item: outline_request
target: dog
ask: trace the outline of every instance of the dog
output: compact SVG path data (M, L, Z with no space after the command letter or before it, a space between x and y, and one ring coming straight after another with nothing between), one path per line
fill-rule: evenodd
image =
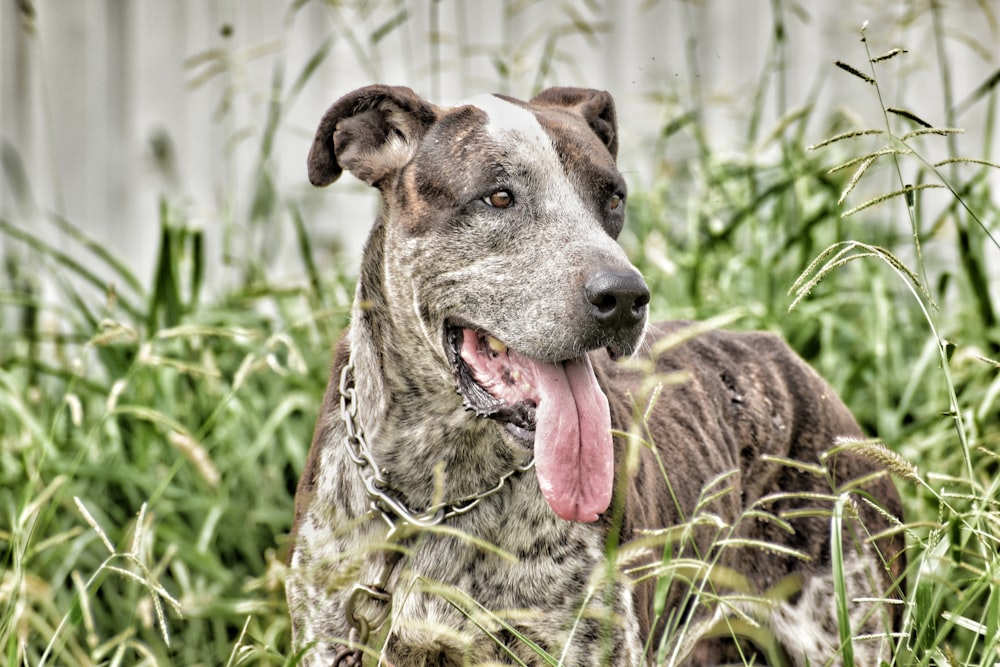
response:
M628 665L659 664L838 664L848 649L858 664L874 665L889 655L904 567L900 499L882 464L851 443L863 437L855 420L827 384L774 334L724 332L689 323L648 324L649 289L616 240L623 226L628 189L616 163L619 140L614 101L606 91L549 87L528 102L490 94L454 107L438 107L403 87L372 85L343 96L322 116L308 158L309 179L324 187L348 171L381 193L381 208L364 248L350 324L335 348L332 373L296 498L287 593L294 645L305 665L358 664L367 656L395 666L499 664ZM843 647L837 609L849 612L851 646ZM847 593L833 594L838 576Z

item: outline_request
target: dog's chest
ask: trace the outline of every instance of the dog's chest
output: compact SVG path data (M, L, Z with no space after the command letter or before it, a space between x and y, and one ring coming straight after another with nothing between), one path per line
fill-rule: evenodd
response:
M468 636L465 644L480 659L501 658L503 649L482 639L476 628L483 623L497 637L505 623L549 651L561 652L565 646L584 645L580 640L567 641L588 603L607 599L600 593L603 555L603 537L595 525L560 521L537 495L522 495L534 482L530 473L512 487L509 493L446 525L446 531L430 531L414 538L394 582L392 651L408 652L449 642L435 627ZM507 646L520 654L525 645L515 640ZM530 664L537 657L527 650L523 657ZM620 611L630 606L616 604Z
M510 490L486 501L467 515L455 518L447 534L430 534L416 540L409 564L414 572L438 581L450 582L489 608L549 607L553 609L565 600L570 591L580 591L586 586L591 572L603 558L603 539L601 531L593 524L561 521L553 514L540 495L533 473L529 471L510 481Z

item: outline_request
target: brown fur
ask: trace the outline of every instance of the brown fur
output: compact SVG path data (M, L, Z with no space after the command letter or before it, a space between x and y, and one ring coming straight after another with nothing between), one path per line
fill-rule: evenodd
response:
M773 334L709 331L685 337L689 323L651 325L633 361L613 362L603 348L632 352L642 327L596 325L580 294L594 266L630 269L615 241L623 219L603 204L625 186L614 165L618 142L613 101L606 92L550 88L529 103L503 99L533 116L544 135L512 110L514 134L491 124L498 114L472 105L446 110L429 104L407 89L372 86L338 100L321 122L309 161L312 183L325 186L347 168L383 193L383 209L366 246L351 327L339 343L310 454L296 494L294 548L288 594L296 645L309 648L303 664L325 664L349 633L343 607L351 583L371 581L385 559L386 525L370 513L357 466L346 456L339 393L340 370L350 358L355 367L360 420L394 493L411 508L426 508L437 498L460 498L489 489L526 455L494 421L465 411L440 342L443 321L459 315L534 358L568 359L587 351L610 405L612 429L639 437L614 439L616 482L611 506L595 523L564 521L549 510L533 473L517 474L473 510L404 541L405 557L392 571L393 615L383 651L394 666L508 663L512 654L528 665L546 664L514 631L568 665L651 664L662 641L690 665L745 659L761 665L776 653L727 633L718 607L677 578L655 616L657 578L642 575L661 562L667 544L676 558L716 562L713 594L740 593L740 611L770 629L790 664L836 662L839 639L830 581L830 495L851 480L867 479L851 493L873 498L888 515L901 516L898 494L878 466L847 450L827 461L828 476L813 472L840 437L860 438L858 425L827 384ZM845 520L844 542L851 598L891 596L902 576L904 547L898 534L869 543L864 537L887 529L887 519L865 502L856 502L857 518ZM883 632L899 623L899 606L851 604L854 634ZM481 208L477 199L498 186L515 193L521 209L502 212ZM858 664L875 664L889 644L875 641L854 646ZM534 162L557 156L562 174L532 173ZM678 539L663 537L663 529L689 524L696 527ZM607 548L623 544L617 562L607 563ZM657 379L662 389L651 407L646 402ZM770 606L747 599L778 594ZM649 409L646 423L634 426L632 417ZM779 548L744 547L754 540ZM681 341L660 351L666 339Z

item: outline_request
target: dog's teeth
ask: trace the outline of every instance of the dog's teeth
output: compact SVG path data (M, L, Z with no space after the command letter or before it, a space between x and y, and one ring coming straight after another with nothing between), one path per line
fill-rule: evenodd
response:
M508 349L506 345L502 342L496 338L491 335L487 337L487 342L490 349L494 352L500 354L505 353Z

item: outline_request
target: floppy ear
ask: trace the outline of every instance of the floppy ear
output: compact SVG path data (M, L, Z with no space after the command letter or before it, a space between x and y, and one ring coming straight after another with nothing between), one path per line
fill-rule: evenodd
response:
M311 184L323 187L338 180L344 168L373 187L381 187L386 177L394 173L409 161L417 144L426 131L437 119L436 107L419 97L410 88L372 85L347 94L331 106L320 121L308 158L308 173Z
M533 103L545 106L557 106L571 109L582 115L594 132L606 146L613 157L617 158L618 138L616 116L613 98L608 92L589 89L566 87L553 87L542 91L530 101Z

